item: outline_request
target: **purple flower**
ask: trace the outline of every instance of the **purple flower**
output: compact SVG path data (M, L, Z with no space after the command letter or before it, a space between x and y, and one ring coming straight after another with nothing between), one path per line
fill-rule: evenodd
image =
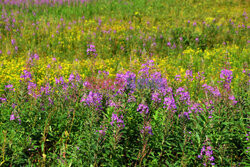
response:
M209 159L210 161L214 161L214 157L212 155Z
M26 80L27 79L33 79L31 77L31 73L29 71L25 70L23 72L24 74L19 77L22 78Z
M152 95L152 100L157 103L160 103L161 102L161 98L159 98L159 94L160 95L158 92L154 92Z
M69 77L68 81L71 82L73 81L75 77L73 73L71 73Z
M201 151L199 156L198 154L198 158L202 159L204 155L205 157L205 158L209 160L210 162L214 161L214 157L211 155L213 154L212 147L211 146L207 146L203 145Z
M9 88L7 89L13 88L13 85L9 84L11 85L5 85L5 88Z
M206 94L207 92L208 91L213 94L214 97L220 97L221 95L221 94L218 88L213 88L213 87L206 84L202 85L202 86L205 90Z
M13 113L12 113L10 117L10 121L15 120L15 117Z
M87 51L87 55L91 55L92 53L96 58L97 55L95 47L96 46L91 44L89 45L88 46Z
M193 79L193 75L192 70L186 70L186 76L185 77L192 81Z
M164 107L162 108L167 108L167 110L171 110L175 111L176 107L177 109L175 102L175 101L172 95L169 97L165 97L164 99L164 103L163 101Z
M232 94L231 97L230 95L228 99L232 101L234 106L235 105L237 104L237 101L236 101L234 96Z
M136 82L136 75L133 73L129 71L124 74L117 74L116 76L116 80L114 84L116 85L120 85L122 88L121 87L120 91L127 91L131 93L133 93L135 91L136 87L135 80Z
M137 111L141 113L142 114L148 114L149 110L148 106L143 104L139 104L138 109L137 107Z
M52 61L56 62L58 60L54 57L53 56Z
M0 99L2 102L6 102L8 100L5 98L0 97Z
M224 80L228 83L231 83L232 78L233 80L232 71L225 69L221 71L220 78L222 79L226 79Z
M176 75L175 78L176 81L180 81L181 83L181 75Z
M113 126L115 124L119 127L125 127L124 122L122 119L123 118L122 114L120 117L116 114L112 113L112 116L111 120L113 120L109 123Z
M85 93L80 102L84 102L85 105L91 106L95 106L97 110L98 109L102 108L101 107L102 101L102 95L98 93L93 93L95 92L90 91L88 95L86 94Z
M190 97L189 92L185 91L185 89L181 87L179 87L176 91L175 97L176 96L180 95L178 96L180 96L179 99L184 102L186 102L187 105L191 104L190 103Z
M14 45L15 45L16 41L13 39L11 39L11 44Z
M147 133L151 135L153 135L152 128L149 124L148 126L143 126L143 130L142 128L141 133Z
M97 132L103 136L107 133L106 132L107 128L105 126L103 129L103 126L100 126L101 129L100 130L96 130L96 132Z
M16 105L17 106L14 102L12 105L13 110L14 108L15 110Z

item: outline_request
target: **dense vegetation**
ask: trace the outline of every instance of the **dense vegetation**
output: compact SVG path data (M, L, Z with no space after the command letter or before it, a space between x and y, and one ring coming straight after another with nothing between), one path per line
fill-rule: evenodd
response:
M0 0L0 162L0 166L247 166L250 160L249 91L250 76L249 65L249 29L248 14L250 6L248 0L201 0L91 0Z

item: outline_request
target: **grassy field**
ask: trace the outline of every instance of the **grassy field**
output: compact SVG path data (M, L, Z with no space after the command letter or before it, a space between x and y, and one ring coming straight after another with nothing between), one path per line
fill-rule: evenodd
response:
M244 0L82 0L0 0L0 162L0 166L236 166L247 166L250 160L249 147L250 123L249 119L250 103L249 93L250 73L249 23L250 1Z

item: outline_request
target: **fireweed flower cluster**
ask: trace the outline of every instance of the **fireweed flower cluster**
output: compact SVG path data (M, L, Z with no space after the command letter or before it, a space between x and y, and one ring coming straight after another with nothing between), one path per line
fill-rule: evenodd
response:
M129 71L124 74L119 74L119 72L116 76L116 78L114 84L118 86L119 87L121 88L117 91L119 92L117 93L128 92L132 94L135 91L136 87L136 83L135 85L136 79L136 74L133 73Z
M149 89L153 90L160 89L166 89L168 87L167 83L167 79L162 77L160 72L155 72L154 62L155 61L151 60L146 63L147 64L142 64L142 68L139 72L139 76L136 83L138 89Z
M201 107L201 104L197 103L192 104L194 105L190 105L192 106L188 108L190 112L188 113L201 113L205 110Z
M193 74L192 70L187 70L186 73L185 77L189 80L192 81L193 81Z
M151 125L147 125L143 126L143 128L141 129L141 133L144 134L154 135L153 134Z
M163 104L165 105L162 107L168 109L166 110L176 111L177 107L176 106L174 97L171 95L169 97L165 97L164 100Z
M13 121L17 119L19 123L20 124L21 124L21 120L19 114L18 116L17 112L13 111L15 112L12 112L11 116L10 114L10 121Z
M176 91L175 97L176 96L178 96L180 100L187 104L188 105L190 105L190 95L188 91L184 91L186 90L182 87L179 87Z
M100 130L96 130L96 133L97 131L100 135L104 136L106 134L107 128L108 127L100 126Z
M31 74L29 71L25 70L23 70L23 74L19 77L21 78L25 80L31 79L30 80L32 79Z
M96 58L97 55L95 47L95 45L89 44L87 47L87 52L86 50L87 54L88 55L94 55Z
M218 88L215 88L206 84L203 84L202 86L207 94L209 92L215 97L220 97L221 95L221 94Z
M10 91L15 91L15 87L14 89L12 84L8 84L10 85L5 85L5 91L9 90Z
M85 105L90 106L96 107L96 109L101 109L102 105L101 106L102 102L102 95L98 93L96 93L92 91L91 91L87 94L83 94L85 95L81 98L80 102L83 102Z
M161 102L160 93L156 92L155 92L153 93L152 94L152 101L154 101L156 103L160 103Z
M206 166L207 166L208 163L212 164L210 165L215 165L214 160L215 160L213 154L212 148L211 146L207 146L204 144L199 155L198 154L198 158L203 159L203 163L204 161L203 165Z
M182 80L181 79L181 75L176 75L175 78L175 80L181 82Z
M125 128L123 127L125 127L124 121L121 119L123 119L123 115L118 116L118 114L116 114L112 113L111 122L110 123L113 127L115 125L120 128L121 127Z
M137 107L137 111L141 113L142 114L148 114L149 110L148 106L143 104L139 104L138 109Z
M59 79L55 77L55 81L57 85L58 84L64 85L64 83L65 83L63 78L62 75Z
M28 63L31 63L29 64L34 65L34 61L38 61L39 59L39 55L35 53L36 54L31 54L29 58Z
M236 105L237 103L237 101L236 101L234 96L232 95L231 95L227 98L230 100L231 100L233 105Z
M226 90L229 91L230 89L230 84L232 81L233 77L232 73L233 75L232 71L225 69L221 71L220 78L224 80L224 81L223 85Z

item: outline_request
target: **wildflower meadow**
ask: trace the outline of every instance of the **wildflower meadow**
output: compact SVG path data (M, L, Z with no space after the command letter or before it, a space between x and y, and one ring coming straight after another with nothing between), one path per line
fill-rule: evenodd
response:
M87 166L94 167L105 166L109 167L130 166L164 166L169 167L182 166L189 167L208 166L219 167L223 166L244 167L250 165L250 100L249 96L250 72L249 24L250 4L249 0L51 0L0 0L0 166L8 167L21 166Z

